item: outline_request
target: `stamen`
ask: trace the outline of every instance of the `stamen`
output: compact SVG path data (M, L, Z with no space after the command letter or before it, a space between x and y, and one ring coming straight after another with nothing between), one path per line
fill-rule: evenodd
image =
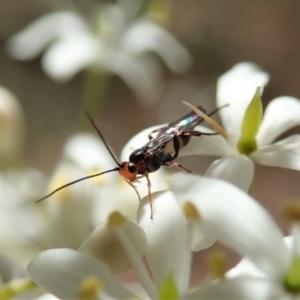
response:
M300 221L300 201L294 200L293 200L285 206L283 212L284 216L289 222L294 223L299 223Z
M219 252L212 253L209 258L208 260L208 264L210 269L211 275L212 273L213 278L218 279L224 280L225 279L225 275L228 269L227 258L224 252L218 251Z
M89 276L91 277L86 278L81 284L79 293L78 298L84 300L89 299L87 300L92 300L97 299L97 295L103 290L103 286L98 277L94 276Z
M192 220L195 221L201 221L201 216L195 206L191 202L187 201L186 201L183 206L182 208L187 218Z

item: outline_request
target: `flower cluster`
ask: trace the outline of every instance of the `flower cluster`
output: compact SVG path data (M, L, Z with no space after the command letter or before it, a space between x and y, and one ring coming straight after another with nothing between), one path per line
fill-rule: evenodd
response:
M42 59L42 66L46 74L54 80L62 82L68 81L76 74L85 69L107 76L111 74L119 76L143 102L149 102L157 99L162 87L161 82L162 68L157 58L148 54L155 53L173 73L183 73L190 69L192 60L189 53L174 36L156 22L150 11L143 11L143 7L148 6L147 1L122 1L109 2L101 4L96 3L91 7L93 19L86 17L76 9L51 13L41 17L8 40L7 51L14 58L20 60L30 60L38 56L45 50Z
M54 195L52 200L47 203L47 216L52 220L47 224L54 224L48 242L52 239L51 249L42 252L30 262L27 269L30 277L36 285L46 290L59 299L128 299L132 298L153 299L247 299L293 298L300 295L300 237L299 233L300 201L288 204L284 213L290 222L291 233L287 238L269 213L254 199L246 193L253 179L254 162L299 170L299 134L295 134L282 140L274 142L275 138L288 129L300 124L300 101L291 97L279 97L269 103L263 116L261 105L261 90L268 80L268 75L254 64L241 62L219 78L217 98L218 105L230 104L219 112L226 134L192 139L188 145L181 150L180 155L199 154L209 154L223 157L210 166L205 177L181 173L169 178L165 186L158 184L165 181L161 177L156 181L153 176L152 204L155 218L150 218L151 212L149 200L147 196L138 204L133 191L126 185L120 185L118 174L102 176L83 188L79 184ZM73 136L66 145L62 160L53 176L50 189L62 180L67 181L93 171L110 169L115 163L109 154L103 158L107 150L93 135L82 134ZM219 254L211 257L211 279L190 290L192 252L204 250L213 245L217 240L242 257L241 263L229 270L226 266L226 257ZM148 133L162 125L144 130L135 137L123 148L122 159L147 140ZM139 280L134 283L120 283L113 275L122 273L133 268ZM90 157L83 157L84 147L88 148ZM196 128L203 132L211 132L211 129L202 127ZM91 219L97 227L90 233ZM143 261L144 256L147 261L151 276ZM98 204L97 213L93 212L96 199ZM83 207L81 200L84 196L85 202ZM127 196L128 191L132 192L131 196ZM137 210L137 219L133 216ZM145 188L143 195L148 195ZM100 160L99 152L103 153Z
M95 134L77 133L70 137L64 146L61 158L49 181L37 171L20 164L24 119L22 108L16 97L4 88L0 87L0 184L2 192L0 196L0 276L3 281L0 285L0 299L22 298L51 299L291 299L300 299L300 203L297 199L285 206L284 214L290 225L290 233L287 237L267 210L248 194L254 179L255 163L300 171L300 133L280 139L282 134L300 124L300 99L284 96L272 100L263 113L262 92L269 80L269 75L253 63L244 62L236 65L218 79L217 86L216 104L222 124L215 127L220 134L193 137L179 150L179 156L196 155L208 155L218 157L208 168L204 176L180 172L172 176L165 168L149 174L150 180L138 177L136 191L116 172L121 165L110 153L107 146ZM58 12L42 17L9 40L7 46L11 56L21 60L30 60L45 51L42 60L43 69L52 79L65 81L84 68L99 72L119 75L142 98L154 98L161 67L148 51L155 52L172 71L179 73L188 69L191 64L190 55L172 35L152 20L150 14L143 11L144 0L133 6L133 0L102 3L96 10L92 24L88 23L86 18L76 12ZM222 253L211 255L210 272L205 280L190 289L193 252L209 248L216 242L223 244L243 259L231 269L226 266L226 255ZM132 152L149 142L149 134L154 132L166 125L159 125L144 130L132 138L125 146L121 154L121 162L128 161ZM54 194L50 200L38 205L32 205L46 190L46 194L69 182L88 177L83 183L72 184ZM138 279L133 282L122 282L117 275L133 269ZM205 133L215 133L212 128L196 125L195 130ZM165 154L172 154L176 147L175 141L172 148L159 149ZM102 176L91 176L107 171L111 172ZM202 117L203 112L191 107ZM142 200L138 202L137 191Z

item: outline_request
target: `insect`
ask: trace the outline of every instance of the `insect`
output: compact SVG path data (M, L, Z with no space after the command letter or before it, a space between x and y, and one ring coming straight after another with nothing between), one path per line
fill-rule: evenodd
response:
M133 187L139 198L141 200L138 192L134 184L144 177L147 179L148 195L150 204L151 214L151 219L153 219L153 211L151 193L151 183L149 177L149 173L155 172L162 166L176 166L186 172L191 173L191 171L175 161L178 156L180 149L188 143L192 136L215 135L219 133L204 133L193 129L204 120L193 111L164 127L162 127L153 131L148 135L149 141L143 146L133 151L129 157L129 161L119 163L114 155L105 140L102 134L90 116L87 114L89 120L103 142L106 148L116 163L118 167L103 172L83 177L59 187L44 197L36 201L36 203L41 201L51 196L62 189L83 180L103 175L107 173L118 171L120 175L124 178L129 185ZM210 116L217 112L221 108L218 108L208 114ZM197 107L203 112L204 110L201 106ZM156 133L155 137L152 136Z

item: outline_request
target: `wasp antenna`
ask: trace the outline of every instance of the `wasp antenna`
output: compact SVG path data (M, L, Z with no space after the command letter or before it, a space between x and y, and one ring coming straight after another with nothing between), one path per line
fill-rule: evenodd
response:
M102 134L98 128L97 127L90 115L87 113L85 113L87 117L91 123L94 128L97 132L104 144L110 154L118 166L120 167L121 165L118 161L108 145L105 140Z
M34 202L36 203L40 202L51 196L57 192L69 186L81 181L91 178L95 177L111 172L118 171L119 169L120 168L117 168L109 170L99 173L95 174L80 178L74 181L68 183L54 190L50 193L42 198Z

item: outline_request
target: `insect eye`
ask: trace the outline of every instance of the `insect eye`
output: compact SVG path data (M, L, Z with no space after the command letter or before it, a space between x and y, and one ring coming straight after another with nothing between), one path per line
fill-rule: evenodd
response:
M129 163L128 167L128 171L133 174L137 172L137 166L133 163Z

